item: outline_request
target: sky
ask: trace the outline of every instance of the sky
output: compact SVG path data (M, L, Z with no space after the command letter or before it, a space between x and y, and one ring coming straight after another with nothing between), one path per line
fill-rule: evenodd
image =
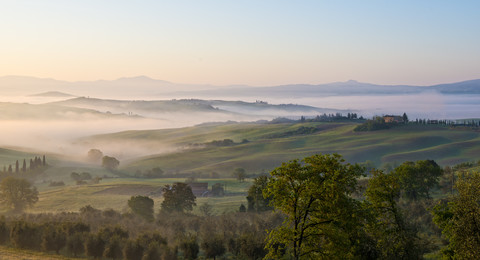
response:
M70 81L110 80L141 75L177 83L264 86L300 83L317 84L351 80L380 84L432 85L480 78L480 1L407 0L399 1L367 0L363 1L279 0L190 0L161 1L89 0L0 0L0 75L22 75Z

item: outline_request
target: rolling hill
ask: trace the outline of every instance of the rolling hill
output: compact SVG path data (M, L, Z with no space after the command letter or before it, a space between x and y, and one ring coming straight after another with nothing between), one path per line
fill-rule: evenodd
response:
M378 167L385 163L395 164L410 160L432 159L443 165L451 165L467 161L476 161L480 152L480 133L469 129L451 129L439 126L410 125L382 131L368 132L354 132L355 123L303 123L277 124L231 123L229 124L210 124L178 129L143 131L130 131L92 137L85 140L93 146L97 143L134 144L147 143L160 146L177 147L177 150L130 160L122 164L122 170L132 173L138 170L144 170L159 167L168 173L194 173L207 176L212 172L217 172L227 176L237 167L245 168L249 173L257 173L269 171L286 161L319 153L340 153L349 162L359 162L371 161ZM198 144L225 139L230 139L236 144L228 146L211 147L207 146L192 146L192 144ZM297 129L313 128L305 134Z

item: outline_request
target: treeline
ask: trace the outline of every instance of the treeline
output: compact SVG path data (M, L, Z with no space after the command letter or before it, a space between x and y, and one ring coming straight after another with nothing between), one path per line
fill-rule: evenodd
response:
M2 171L0 171L0 176L3 177L9 176L15 174L17 175L22 174L30 175L33 174L41 173L45 170L46 170L48 166L45 155L42 156L44 157L36 156L33 158L29 159L29 162L27 167L27 161L28 159L23 159L23 164L22 162L21 166L19 160L16 160L15 164L4 165Z
M36 250L68 256L81 257L89 257L97 259L158 260L163 259L196 259L200 256L207 258L213 258L225 255L232 259L261 259L266 253L264 248L266 236L265 230L278 226L282 219L280 215L271 213L265 213L261 215L244 213L231 213L218 216L198 216L182 213L159 213L154 221L148 221L132 213L126 213L122 214L112 209L101 211L86 205L77 213L24 215L20 218L0 217L0 244L18 248Z

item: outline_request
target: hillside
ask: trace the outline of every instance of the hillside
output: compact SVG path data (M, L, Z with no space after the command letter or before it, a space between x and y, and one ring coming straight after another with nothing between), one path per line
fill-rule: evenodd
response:
M407 160L435 159L440 165L453 165L461 162L478 160L480 152L480 133L470 129L456 130L438 126L423 126L411 125L382 131L353 133L354 123L257 124L249 123L213 124L178 129L143 131L130 131L113 134L97 136L84 140L93 147L99 143L132 144L146 144L178 148L159 154L136 159L122 164L122 170L132 173L138 170L146 170L159 167L167 173L194 173L207 176L212 172L217 172L227 176L237 167L245 168L250 173L266 172L286 161L318 153L340 153L350 162L363 162L370 160L378 167L385 163L401 163ZM225 139L232 139L235 145L221 147L191 146L193 144L198 144ZM303 127L312 131L297 131ZM242 142L245 138L249 142Z
M189 99L171 100L156 100L152 101L136 100L128 101L91 98L80 97L64 101L55 102L51 104L77 108L92 109L105 112L138 114L146 117L159 118L167 116L173 113L180 117L190 116L194 114L200 115L205 114L222 116L228 120L234 120L238 118L254 120L263 119L270 119L277 116L313 116L325 113L347 112L343 110L340 110L292 104L270 104L260 101L254 102L234 101L212 100Z

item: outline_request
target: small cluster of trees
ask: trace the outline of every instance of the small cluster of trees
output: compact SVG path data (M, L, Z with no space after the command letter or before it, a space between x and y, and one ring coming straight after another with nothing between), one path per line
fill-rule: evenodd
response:
M23 162L21 166L19 160L16 160L16 161L13 167L11 163L8 167L4 164L2 174L9 174L16 173L14 174L25 173L36 173L39 171L45 170L47 166L45 154L43 157L39 157L35 156L34 158L29 160L28 168L27 165L27 160L23 158Z

